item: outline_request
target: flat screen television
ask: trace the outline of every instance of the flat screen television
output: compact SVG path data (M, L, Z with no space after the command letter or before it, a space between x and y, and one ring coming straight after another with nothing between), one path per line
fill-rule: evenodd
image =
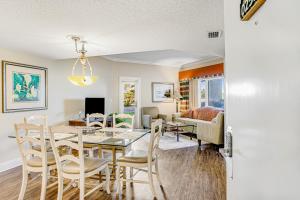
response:
M105 114L105 98L85 98L85 117L88 114L96 113L100 113Z

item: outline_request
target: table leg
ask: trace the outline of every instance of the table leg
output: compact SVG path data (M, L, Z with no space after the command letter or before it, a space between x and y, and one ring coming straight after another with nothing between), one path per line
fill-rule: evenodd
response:
M112 170L112 174L115 180L116 180L116 172L115 174L116 170L116 149L114 146L112 149L112 165L113 163Z
M176 129L177 137L177 142L179 142L179 129L178 125Z
M100 145L98 145L98 155L99 159L102 159L102 146Z
M126 167L123 167L123 179L127 180L126 179ZM122 148L122 156L125 156L125 148ZM123 184L123 188L126 188L126 181L124 181Z
M98 155L99 159L102 159L102 146L100 145L98 145ZM102 174L100 170L99 175L99 182L102 183Z
M192 127L192 133L193 135L194 134L194 130L195 126L193 124ZM190 137L190 140L192 140L192 135Z

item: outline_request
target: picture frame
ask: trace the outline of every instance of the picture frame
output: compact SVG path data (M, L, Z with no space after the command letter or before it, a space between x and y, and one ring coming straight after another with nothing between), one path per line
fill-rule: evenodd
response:
M174 101L174 83L164 82L152 82L152 102L170 103L173 103Z
M46 110L48 107L48 69L44 67L35 66L31 65L18 63L7 61L2 61L2 112L5 113L17 112L39 110Z

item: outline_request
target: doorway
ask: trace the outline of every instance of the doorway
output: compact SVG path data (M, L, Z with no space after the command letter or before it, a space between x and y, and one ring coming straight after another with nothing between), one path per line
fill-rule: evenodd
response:
M134 127L139 128L140 126L140 114L141 94L140 89L141 79L137 77L120 77L119 84L119 112L121 113L125 113L135 115L134 122L135 120Z

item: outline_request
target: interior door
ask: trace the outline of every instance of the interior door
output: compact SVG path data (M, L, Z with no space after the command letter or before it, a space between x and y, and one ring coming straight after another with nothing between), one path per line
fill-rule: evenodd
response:
M119 103L119 111L120 113L124 113L131 114L135 116L135 123L134 127L139 128L140 126L140 98L141 100L140 93L140 78L132 77L120 77L119 91L119 98L120 96Z
M300 199L299 183L300 177L300 161L299 157L300 147L300 125L299 121L300 101L300 81L299 77L300 71L300 44L299 40L300 30L299 20L300 16L300 0L280 1L267 1L249 21L241 21L239 14L241 0L225 1L225 66L226 100L225 118L227 126L232 126L233 144L233 172L232 177L228 176L227 193L228 200L289 200Z

